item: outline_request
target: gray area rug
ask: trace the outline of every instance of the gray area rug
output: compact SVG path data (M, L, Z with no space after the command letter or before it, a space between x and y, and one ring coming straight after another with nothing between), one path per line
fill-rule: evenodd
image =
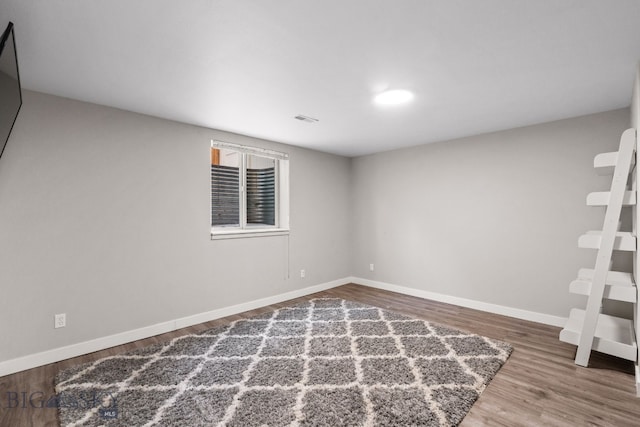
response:
M321 298L193 335L181 336L168 342L61 371L56 378L56 399L48 406L58 406L61 425L66 426L331 426L447 426L459 424L491 379L510 355L513 347L504 343L362 304L338 299Z

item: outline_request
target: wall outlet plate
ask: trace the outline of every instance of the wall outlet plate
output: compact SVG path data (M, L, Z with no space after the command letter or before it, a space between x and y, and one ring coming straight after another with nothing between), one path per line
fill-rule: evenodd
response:
M54 328L61 328L66 327L66 315L67 314L64 313L60 314L55 314L54 319Z

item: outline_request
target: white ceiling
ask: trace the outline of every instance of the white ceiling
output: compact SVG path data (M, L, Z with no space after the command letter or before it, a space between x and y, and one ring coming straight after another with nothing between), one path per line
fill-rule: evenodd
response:
M0 25L4 27L9 20L15 23L21 78L25 88L217 129L221 129L348 156L354 156L625 107L629 105L635 67L640 57L640 0L127 0L0 0ZM372 96L387 87L413 90L415 98L409 105L381 108L372 104ZM293 119L300 113L320 120L312 124Z

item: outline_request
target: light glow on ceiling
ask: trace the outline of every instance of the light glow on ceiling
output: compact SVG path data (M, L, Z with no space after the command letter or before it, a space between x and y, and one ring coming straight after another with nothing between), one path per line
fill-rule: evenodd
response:
M410 101L414 98L414 94L410 91L401 89L395 90L390 90L377 94L374 98L374 102L379 105L397 105L406 103Z

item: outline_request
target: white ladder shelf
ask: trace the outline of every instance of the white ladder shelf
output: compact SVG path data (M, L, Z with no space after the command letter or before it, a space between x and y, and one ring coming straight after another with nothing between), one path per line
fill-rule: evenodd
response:
M638 297L635 274L610 270L613 251L636 251L637 247L635 215L634 228L631 232L618 231L621 211L623 207L632 207L635 213L637 198L635 181L636 175L634 170L631 191L626 186L636 160L636 129L628 129L622 134L619 151L600 154L594 158L594 167L608 169L613 171L611 190L606 192L594 192L587 196L587 206L605 206L606 210L604 223L602 231L590 231L580 237L577 244L581 248L597 249L595 269L581 269L578 273L578 278L570 284L570 292L588 296L586 310L572 309L566 325L560 334L560 340L578 346L575 363L582 366L588 366L591 351L595 350L636 362L636 375L637 393L640 397L640 372L638 368L638 318L640 314L638 310ZM600 313L603 299L622 301L634 304L634 319L624 319Z

